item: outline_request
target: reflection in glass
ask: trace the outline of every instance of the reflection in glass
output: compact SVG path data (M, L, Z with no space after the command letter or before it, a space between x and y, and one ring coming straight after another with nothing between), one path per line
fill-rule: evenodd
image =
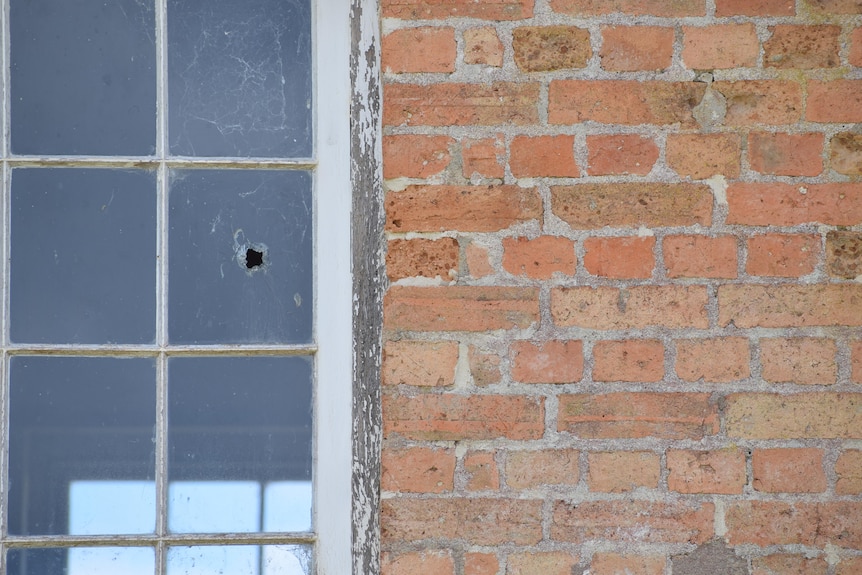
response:
M155 483L151 481L121 481L89 480L87 481L72 481L69 493L69 534L80 535L96 535L110 533L128 534L152 532L156 506Z
M309 0L246 0L242 2L207 0L168 0L169 133L171 154L192 156L281 157L311 157L311 13Z
M153 482L155 469L154 441L155 415L155 363L150 358L52 357L13 356L10 363L9 533L13 535L152 533L155 527L155 507L151 489L139 484ZM139 486L123 493L129 500L110 509L88 509L74 504L75 495L83 491L106 502L121 496L109 480L135 481Z
M70 549L53 548L10 549L7 553L7 575L154 575L155 567L155 556L153 548L143 547L78 547Z
M201 344L224 343L303 343L311 341L313 296L311 175L303 171L179 170L171 172L169 252L169 336L171 343Z
M156 217L156 173L151 171L133 170L62 168L19 168L12 171L11 226L11 339L16 342L101 344L108 343L151 343L155 337Z
M169 548L167 556L167 575L310 575L311 547L299 545L277 545L256 546L238 545L236 546L208 546L174 547Z

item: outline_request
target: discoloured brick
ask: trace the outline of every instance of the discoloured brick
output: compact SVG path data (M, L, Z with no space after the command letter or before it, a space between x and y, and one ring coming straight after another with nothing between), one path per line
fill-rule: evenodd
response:
M531 240L525 237L511 238L504 238L503 243L504 252L503 259L503 268L508 272L514 275L525 276L536 279L549 279L556 273L567 275L575 275L575 254L573 241L567 238L551 236L543 236Z
M827 562L822 558L812 558L810 559L800 555L779 554L765 556L752 558L752 564L753 570L751 575L826 575L828 566Z
M410 449L384 449L382 455L381 490L411 493L439 493L452 490L454 485L455 454L452 449L444 449L412 448Z
M732 323L738 328L763 327L791 327L843 325L850 326L862 326L862 285L811 284L807 285L786 284L782 285L726 285L718 287L719 313L719 324L724 327Z
M495 459L495 452L481 451L483 452L469 452L464 458L464 469L467 475L467 483L466 488L471 491L496 490L500 488L499 473Z
M808 0L812 7L821 11L834 14L862 14L862 3L858 0Z
M703 0L676 0L672 1L662 0L551 0L551 7L556 12L577 15L599 15L615 13L621 13L640 16L645 15L668 17L701 16L705 14L705 6Z
M577 451L571 450L547 450L543 451L514 451L507 454L506 461L506 482L509 487L517 489L527 489L540 487L544 485L577 485L579 478L578 459L579 455Z
M666 236L663 243L664 258L668 276L672 278L737 278L737 242L735 237L731 236L712 237L691 235L684 236Z
M824 135L819 133L799 134L769 133L752 133L749 137L748 150L752 169L763 174L791 176L817 176L823 171L823 162L822 155L824 143Z
M862 80L845 80L823 81L810 80L808 84L808 94L806 119L815 122L862 122Z
M736 501L728 503L726 520L729 531L727 535L730 545L749 544L761 546L798 544L822 547L828 544L839 544L843 547L856 548L862 543L862 524L858 521L862 513L862 502L851 501L816 503L789 503L781 501Z
M825 491L827 486L827 482L823 464L823 451L815 448L776 448L774 449L756 449L752 455L753 486L756 491L775 493L784 492L801 492L817 493Z
M539 136L535 137L519 136L514 138L511 145L510 168L513 176L517 178L526 177L577 177L580 173L574 157L574 136Z
M759 51L759 43L754 24L736 24L714 25L707 27L683 27L684 36L682 57L688 69L723 69L741 67L750 67L756 65Z
M457 240L450 238L444 238L439 240L418 239L408 240L393 240L389 242L386 258L388 277L394 281L409 277L425 277L432 278L439 277L446 280L452 279L456 276L459 265L459 246Z
M683 493L741 494L746 481L745 454L740 449L729 448L713 451L670 450L667 452L668 482L668 489Z
M647 137L635 135L598 135L586 137L589 156L587 170L590 175L608 175L623 174L646 175L650 173L659 156L659 149L653 140Z
M764 64L771 67L808 69L836 67L840 64L839 55L839 36L842 29L838 26L820 25L816 26L778 25L771 29L772 35L770 39L764 43Z
M671 65L673 53L674 29L667 27L643 26L614 26L602 28L603 41L600 55L602 66L605 70L618 72L646 70L664 70Z
M800 119L803 110L801 86L796 82L777 80L762 80L758 81L716 81L711 86L726 98L726 108L725 125L735 127L759 124L777 125L792 124Z
M716 16L721 17L740 15L751 16L793 16L796 12L795 0L716 0Z
M584 242L584 248L585 252L583 262L588 273L598 276L621 279L626 278L651 278L655 265L654 253L655 237L611 237L587 238Z
M853 66L862 67L862 27L859 27L851 32L850 37L851 47L848 56L849 63Z
M449 73L453 72L455 68L456 45L454 29L450 27L421 27L395 30L382 38L381 45L382 68L387 73L417 73L426 72Z
M862 557L849 557L842 560L836 568L836 575L857 575L858 573L862 573Z
M381 575L414 575L418 573L433 573L437 575L450 575L454 573L454 563L449 550L431 550L420 552L413 552L401 554L385 552L381 558Z
M770 338L761 340L761 353L762 375L765 380L770 382L825 385L834 384L837 379L837 368L835 360L837 348L834 340L810 338Z
M727 436L754 439L771 439L832 438L855 439L862 438L862 394L846 393L802 393L783 396L769 393L741 393L728 396L725 413Z
M483 352L475 346L468 347L470 371L476 386L485 386L497 383L501 380L500 365L500 358L497 354Z
M850 343L851 357L851 367L852 369L851 380L857 383L862 383L862 341L855 341Z
M512 355L512 378L516 381L524 383L551 383L555 384L574 383L581 379L583 368L583 358L582 343L578 341L560 341L552 340L537 343L522 341L513 342L511 349Z
M748 254L746 265L746 273L757 276L796 277L808 275L814 271L821 253L819 236L798 234L767 234L750 237L747 242Z
M570 575L574 572L579 560L578 556L560 551L536 552L529 551L510 555L508 561L507 575L531 575L539 573L543 575Z
M729 208L727 222L731 224L762 226L772 225L785 226L793 226L806 223L821 223L829 225L850 226L862 223L862 184L854 183L810 184L793 185L781 183L734 183L727 189L727 197Z
M464 575L497 575L499 571L499 562L495 555L488 553L467 553L465 556Z
M827 235L826 242L827 270L830 276L847 279L854 279L862 274L862 233L856 232L830 231Z
M663 575L665 567L666 560L663 556L637 555L630 554L622 555L614 553L595 553L592 558L590 569L590 575Z
M455 370L459 353L457 342L448 341L432 342L403 340L403 341L387 341L384 348L382 375L384 385L405 385L429 387L449 386L454 384Z
M664 346L660 340L627 340L625 341L600 341L595 343L593 348L594 366L592 375L594 381L658 382L664 377Z
M446 136L397 135L383 137L383 152L386 158L386 162L384 166L384 178L408 177L415 178L426 178L438 174L447 168L451 159L449 149L454 144L454 140Z
M738 177L740 172L741 142L739 135L735 134L670 134L668 137L666 154L668 165L681 176L696 179L705 179L715 175L723 175L730 180Z
M830 143L830 155L831 159L830 164L833 169L841 174L850 175L862 175L862 133L842 132L834 136Z
M835 464L835 472L837 476L837 480L835 486L836 493L845 495L862 493L862 451L858 450L847 450L841 454Z
M464 57L465 64L478 64L496 67L501 67L503 63L504 48L502 43L499 38L495 28L491 26L476 28L472 28L464 31L464 40L465 44Z
M470 276L474 278L480 278L492 274L494 270L490 263L488 248L472 242L465 247L465 262Z
M680 378L687 381L724 382L738 381L749 377L750 373L749 369L750 359L749 343L746 338L734 337L725 338L680 340L676 341L677 356L675 369Z
M651 452L638 452L616 451L610 452L589 453L588 458L589 468L588 483L591 491L616 493L630 491L639 487L650 489L657 489L661 472L659 455Z
M515 62L520 70L526 72L536 72L585 67L592 54L590 43L590 35L588 30L567 26L540 26L516 28L513 33L513 45Z
M531 17L533 13L533 0L441 0L430 2L423 0L381 0L381 10L384 17L407 19L438 19L452 17L476 18L491 20L517 20Z
M462 140L462 171L465 178L471 178L475 175L486 178L503 178L506 172L503 165L505 156L505 147L501 135L495 138L491 138L475 140L469 139Z

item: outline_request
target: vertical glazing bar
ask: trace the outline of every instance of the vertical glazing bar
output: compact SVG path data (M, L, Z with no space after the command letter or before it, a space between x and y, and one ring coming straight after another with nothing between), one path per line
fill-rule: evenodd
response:
M2 118L0 118L0 128L2 128L2 136L0 144L0 153L4 159L8 157L10 152L10 103L11 99L10 94L10 72L11 50L9 20L9 4L8 0L3 0L0 6L0 39L2 39L2 54L0 54L0 63L2 83Z

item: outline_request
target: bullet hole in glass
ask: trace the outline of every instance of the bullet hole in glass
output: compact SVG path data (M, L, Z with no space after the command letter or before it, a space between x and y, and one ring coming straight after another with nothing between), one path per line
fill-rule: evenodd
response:
M263 265L263 257L264 255L262 251L259 251L249 247L246 251L245 262L246 268L250 270L259 267Z

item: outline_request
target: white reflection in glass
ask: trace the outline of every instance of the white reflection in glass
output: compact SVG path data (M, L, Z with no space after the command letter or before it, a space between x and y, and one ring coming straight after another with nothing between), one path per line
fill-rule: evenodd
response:
M311 551L305 546L220 546L200 547L173 547L169 549L167 559L167 575L309 575L308 558Z
M154 551L150 548L73 548L68 550L68 567L66 571L68 575L154 575Z
M252 532L260 530L260 483L252 481L211 481L207 482L185 481L174 481L169 485L168 523L171 530L175 532Z
M263 531L270 532L282 532L309 531L311 526L312 486L311 481L279 481L266 484L264 490Z
M100 481L72 481L69 488L69 534L76 535L131 534L146 533L153 533L155 524L155 484L151 481Z

